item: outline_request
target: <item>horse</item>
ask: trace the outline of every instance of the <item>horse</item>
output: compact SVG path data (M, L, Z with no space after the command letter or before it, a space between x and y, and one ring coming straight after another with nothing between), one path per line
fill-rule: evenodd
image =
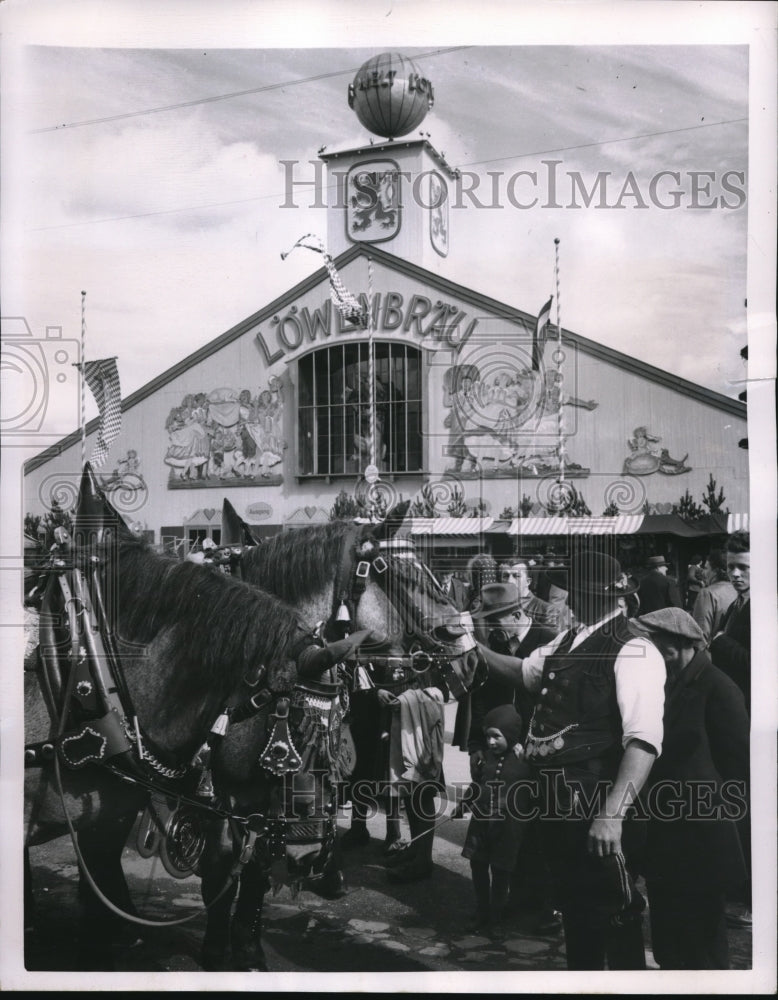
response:
M334 668L369 636L363 631L325 647L303 616L280 599L215 569L159 555L129 530L101 493L88 466L84 473L70 552L64 539L49 571L41 610L39 654L35 669L25 671L25 762L34 765L25 773L26 849L71 832L85 885L81 884L83 967L112 966L111 954L117 915L139 923L121 867L121 852L140 810L149 807L141 824L149 854L158 849L166 868L184 875L200 871L208 914L202 961L205 968L225 968L231 939L231 964L237 970L264 969L260 915L268 868L285 860L292 880L326 878L332 869L335 822L331 780L337 780L338 729L344 708ZM214 797L201 793L203 747L209 742ZM217 846L226 823L234 838L226 869ZM239 871L242 882L231 927L228 923ZM310 706L328 704L326 727Z
M385 633L382 643L363 644L353 659L357 667L376 669L380 701L389 690L385 704L394 704L387 678L393 678L398 693L412 687L436 687L459 700L485 678L484 659L475 642L470 615L458 611L409 543L396 537L408 508L408 502L396 506L381 524L334 521L272 536L256 546L241 548L237 566L243 580L257 584L303 611L310 620L324 621L324 636L337 638L345 627ZM418 782L419 798L415 793L405 796L413 841L431 831L430 819L434 789L432 780ZM422 855L393 873L393 881L408 881L431 874L432 835L412 855ZM360 700L359 734L358 756L372 757L369 743L379 722L375 716L377 702ZM387 850L399 837L399 801L391 794L387 803ZM367 839L362 804L358 815L355 801L351 828L343 846L353 846Z

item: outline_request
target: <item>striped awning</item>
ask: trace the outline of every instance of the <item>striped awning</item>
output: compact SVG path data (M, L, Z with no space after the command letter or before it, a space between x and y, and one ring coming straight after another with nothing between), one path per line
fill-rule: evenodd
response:
M486 534L491 536L502 533L511 536L533 536L671 534L679 537L698 538L725 533L724 518L717 515L703 517L694 522L688 522L676 514L659 515L638 513L609 516L567 517L531 516L507 521L490 517L476 518L409 518L403 528L413 536L443 537L464 539ZM748 526L748 514L730 515L725 530L729 533Z
M533 535L612 535L635 534L641 527L646 517L642 514L635 515L618 515L613 517L532 517L513 519L507 530L507 534L516 536Z
M491 517L482 518L478 517L464 518L449 517L447 518L412 518L410 530L412 535L448 535L452 536L467 535L477 535L487 531L492 525L495 519Z
M736 531L749 531L749 513L729 513L727 520L727 533L731 534Z

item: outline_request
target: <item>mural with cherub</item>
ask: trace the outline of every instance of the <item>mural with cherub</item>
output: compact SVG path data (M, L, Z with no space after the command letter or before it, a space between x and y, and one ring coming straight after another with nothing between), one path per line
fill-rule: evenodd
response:
M254 396L249 389L236 390L227 386L188 394L169 413L165 426L168 436L168 445L164 461L170 467L169 488L242 485L249 481L255 485L276 485L283 482L281 466L287 445L283 437L283 395L279 379L271 378L267 388L258 390Z
M636 475L649 475L657 471L667 475L676 475L692 471L691 467L686 464L688 453L681 459L673 459L670 455L668 449L661 447L662 438L654 434L645 426L639 426L634 429L633 436L627 443L630 453L624 460L623 472Z
M582 399L565 391L563 377L557 370L531 368L520 353L514 358L503 350L475 363L451 365L444 374L444 405L449 411L444 422L449 437L444 452L452 461L447 470L461 475L528 476L544 476L556 471L559 465L560 411L562 407L576 407L586 410L595 410L598 401ZM585 476L590 472L565 454L565 467L569 476Z

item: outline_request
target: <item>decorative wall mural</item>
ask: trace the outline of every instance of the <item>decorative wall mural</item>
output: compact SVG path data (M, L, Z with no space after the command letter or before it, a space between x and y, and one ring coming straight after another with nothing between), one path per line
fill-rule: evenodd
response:
M171 410L165 425L169 436L169 442L164 461L171 469L168 488L246 485L247 480L256 485L276 485L284 480L279 470L274 472L281 463L286 445L282 435L283 399L280 381L274 377L269 380L268 387L253 397L248 389L217 388L208 393L200 392L186 395L179 406Z
M115 467L109 475L102 475L98 477L102 488L107 491L120 489L124 491L145 489L146 485L141 471L140 460L136 449L129 449L124 457L118 460Z
M594 400L586 400L564 393L560 375L555 371L539 371L492 357L483 367L489 373L483 376L479 366L474 364L455 365L446 370L444 378L444 406L450 410L443 423L450 433L444 453L455 461L446 471L465 475L522 476L544 476L559 469L559 416L561 407L568 406L592 410L599 404ZM586 476L590 471L566 457L565 470L571 476Z
M443 257L448 256L449 244L448 192L445 178L437 172L429 172L429 227L431 244L436 252Z
M661 447L661 437L651 434L645 426L638 426L633 432L633 436L627 443L630 453L624 461L623 472L638 475L647 475L658 472L668 475L677 475L691 471L691 467L686 465L687 454L680 460L671 458L667 449Z

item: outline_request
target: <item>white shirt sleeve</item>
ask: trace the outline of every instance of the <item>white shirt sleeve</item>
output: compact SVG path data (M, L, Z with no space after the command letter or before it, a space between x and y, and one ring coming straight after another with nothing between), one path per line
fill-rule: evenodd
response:
M635 638L625 644L618 655L614 666L617 700L621 715L623 735L622 743L625 748L631 740L640 739L655 748L658 757L661 753L663 734L664 690L666 671L664 660L658 650L648 639Z
M522 678L525 688L530 692L534 692L540 689L545 658L554 652L564 638L565 632L562 632L547 644L537 648L522 660Z

